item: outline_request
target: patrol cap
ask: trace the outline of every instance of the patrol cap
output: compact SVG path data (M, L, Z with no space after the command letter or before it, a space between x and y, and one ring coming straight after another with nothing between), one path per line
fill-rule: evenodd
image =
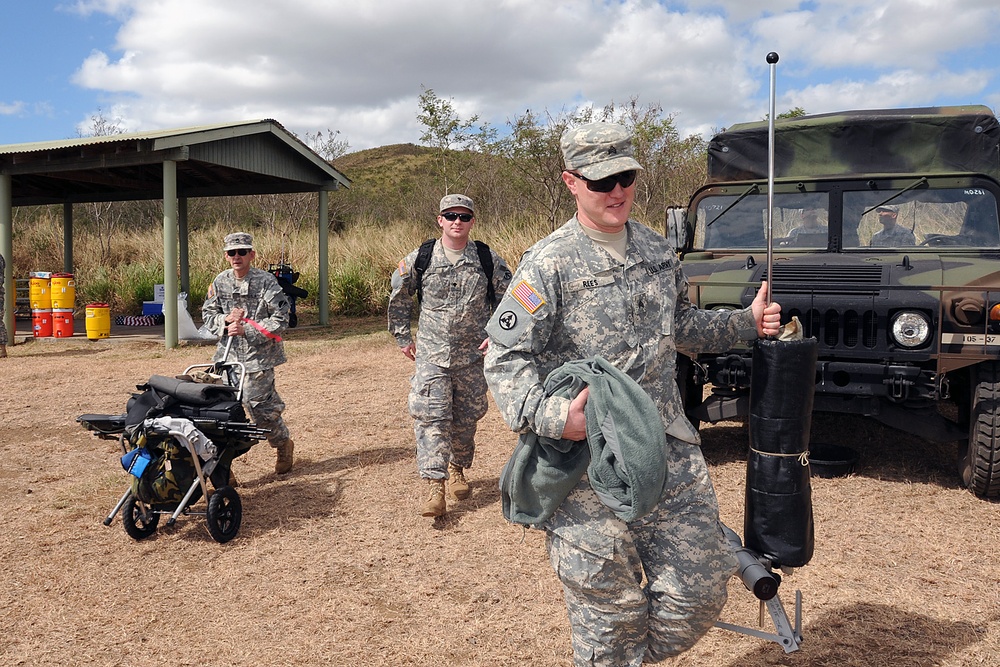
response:
M876 212L885 211L894 213L898 213L898 205L891 205L885 204L887 205L881 205L875 208Z
M232 250L245 249L252 250L253 248L252 236L248 233L244 232L237 232L226 235L224 241L224 251Z
M596 122L566 129L562 135L560 143L566 170L577 172L589 180L598 180L625 171L642 169L641 165L635 160L631 136L624 126L612 123Z
M472 199L467 196L460 194L450 194L443 197L440 201L439 212L442 212L450 208L457 207L463 207L474 213L474 204Z

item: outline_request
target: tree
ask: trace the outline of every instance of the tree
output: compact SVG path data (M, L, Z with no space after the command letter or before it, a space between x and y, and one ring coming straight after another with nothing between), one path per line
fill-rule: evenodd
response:
M419 138L421 142L437 150L440 163L441 173L445 194L449 193L451 184L455 179L449 171L449 160L453 161L458 157L454 150L466 147L474 133L479 118L476 114L464 122L455 110L451 99L446 100L439 97L432 89L425 87L418 100L419 110L417 120L426 128ZM484 125L478 131L485 132L488 126Z
M94 227L100 250L100 263L109 263L111 259L111 240L124 226L126 218L141 218L141 212L136 206L128 207L123 202L88 202L84 208L83 222L86 223L89 216ZM111 136L123 134L127 131L121 118L108 118L100 108L91 116L89 128L82 132L78 131L81 137L92 137Z
M315 134L305 133L305 143L315 152L329 162L331 162L341 157L347 153L350 146L347 140L338 138L341 131L333 131L328 128L325 136L321 130L316 132Z
M545 111L544 124L539 116L529 109L508 122L511 132L502 142L501 151L518 177L518 183L528 202L533 202L547 218L553 231L561 217L560 212L569 195L560 177L564 166L560 143L561 135L568 126L580 119L566 114L554 116Z

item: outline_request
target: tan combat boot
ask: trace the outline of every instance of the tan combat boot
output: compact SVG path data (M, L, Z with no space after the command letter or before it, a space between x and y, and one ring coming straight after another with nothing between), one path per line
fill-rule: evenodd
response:
M275 465L275 471L278 475L287 473L291 470L293 463L293 459L294 443L292 439L288 438L279 444L276 448L277 457Z
M469 497L470 489L469 485L465 477L463 468L453 463L449 463L448 472L449 470L448 489L449 493L457 500L463 500Z
M446 511L445 488L445 480L441 479L428 479L428 496L421 510L421 515L427 517L436 517L443 516Z

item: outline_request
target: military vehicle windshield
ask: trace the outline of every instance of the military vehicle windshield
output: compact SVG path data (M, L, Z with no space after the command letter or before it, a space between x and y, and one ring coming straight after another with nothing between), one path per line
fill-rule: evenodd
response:
M772 223L773 247L777 249L824 249L835 246L830 243L831 234L843 239L840 245L844 250L876 248L901 248L918 249L948 246L959 248L1000 248L1000 223L998 219L996 198L990 190L972 187L924 188L906 191L884 204L885 199L893 193L881 190L842 191L842 219L830 220L831 192L775 193ZM752 194L738 201L738 195L707 196L698 203L693 248L709 250L765 248L767 244L767 194Z
M888 248L953 246L976 248L995 248L1000 246L1000 228L997 217L997 204L993 194L983 188L951 188L908 192L885 205L878 206L885 194L877 192L844 192L844 248Z

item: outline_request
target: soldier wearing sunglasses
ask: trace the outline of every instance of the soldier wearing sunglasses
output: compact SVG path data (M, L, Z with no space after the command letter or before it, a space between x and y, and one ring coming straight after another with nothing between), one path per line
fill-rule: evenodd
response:
M570 620L575 665L621 666L655 662L688 649L715 623L726 600L726 585L737 565L720 527L717 500L699 444L699 434L686 419L674 375L677 351L729 350L735 342L779 333L780 305L766 305L763 287L750 307L739 311L703 311L688 301L688 285L676 254L664 237L630 218L639 164L634 158L630 133L619 124L593 123L566 130L561 139L565 168L561 178L576 201L577 215L525 253L508 290L486 328L490 340L485 361L485 375L502 416L513 431L557 443L563 458L547 455L543 476L538 458L519 446L501 477L506 518L531 516L521 523L546 530L549 559L562 583ZM589 424L586 411L590 387L572 395L560 394L545 383L549 374L567 364L600 357L635 381L654 402L666 436L667 452L646 450L646 460L617 460L623 478L650 461L660 461L666 482L642 499L649 512L636 517L604 502L571 454L574 442L585 448L590 428L604 433L608 423ZM603 450L641 452L644 443L630 439L628 446Z
M406 255L392 275L388 312L388 326L403 354L415 363L408 404L414 423L418 472L421 478L422 517L444 516L447 508L446 496L455 501L469 497L470 488L464 472L473 462L477 424L487 411L486 384L482 373L483 353L487 343L483 329L495 306L489 299L488 281L492 281L495 295L504 293L512 275L505 261L490 249L468 241L475 222L474 200L461 194L451 194L441 198L437 223L441 230L440 240L426 242L423 256L419 248ZM420 310L416 341L411 334L411 316L415 293L420 297ZM480 252L487 253L493 274L491 279Z
M247 375L244 387L244 401L249 404L253 419L257 426L269 429L268 442L276 451L275 473L284 474L292 469L294 444L282 417L285 405L275 387L275 367L286 361L281 335L288 325L290 302L273 274L251 266L256 257L250 233L238 232L225 236L223 253L231 268L222 272L212 281L202 312L205 329L221 337L213 361L223 361L227 337L234 338L228 355L244 364Z

